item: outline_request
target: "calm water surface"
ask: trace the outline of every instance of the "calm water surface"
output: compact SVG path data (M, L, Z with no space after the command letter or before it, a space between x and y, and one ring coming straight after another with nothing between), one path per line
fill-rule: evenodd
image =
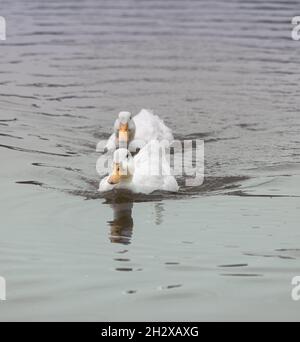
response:
M0 275L7 279L7 301L0 304L0 320L164 320L299 319L300 305L291 300L291 278L299 274L300 245L299 226L300 125L299 116L299 44L290 39L291 18L300 13L297 1L237 1L115 0L13 1L1 0L0 14L7 19L7 40L0 43L0 138L1 175ZM109 136L116 113L125 109L136 113L142 108L153 109L173 130L177 139L205 139L206 182L201 188L181 189L179 196L159 194L120 201L105 200L96 193L99 179L95 169L97 159L96 144Z

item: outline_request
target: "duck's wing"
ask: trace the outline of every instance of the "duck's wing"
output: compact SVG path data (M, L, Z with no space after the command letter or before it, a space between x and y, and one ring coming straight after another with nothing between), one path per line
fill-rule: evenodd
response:
M150 193L157 190L172 191L178 191L178 186L175 178L172 176L170 167L168 162L162 150L163 149L160 144L158 140L153 140L145 146L134 158L135 169L134 171L133 182L136 188L139 189L139 192Z
M150 111L145 109L142 109L139 114L138 114L133 118L136 128L135 136L135 140L144 142L143 146L148 143L152 140L158 140L160 141L165 140L170 142L174 140L173 133L172 135L172 130L165 125L162 119L155 115ZM135 144L138 145L138 143Z

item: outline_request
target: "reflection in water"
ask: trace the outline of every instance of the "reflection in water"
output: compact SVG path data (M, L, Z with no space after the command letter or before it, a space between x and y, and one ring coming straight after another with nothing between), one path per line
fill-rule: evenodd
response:
M113 210L113 220L108 222L110 229L110 242L115 243L130 245L133 233L134 220L133 222L132 211L133 207L134 199L133 197L126 196L125 197L126 193L121 194L119 193L116 197L114 196L106 198L107 202ZM162 224L163 220L164 206L163 202L154 203L155 224L158 225Z
M127 198L119 194L119 196L112 198L107 198L107 202L113 210L113 221L108 221L110 229L110 233L109 238L111 243L115 243L125 245L131 244L131 238L132 240L134 222L132 216L133 203L133 199ZM115 268L116 271L121 272L126 272L141 271L144 269L140 267L138 268L131 267L131 259L127 258L122 258L118 257L113 259L121 264ZM160 225L163 220L163 214L164 210L163 203L155 203L154 206L155 219L156 225ZM124 293L131 294L136 293L136 290L129 290ZM117 253L125 253L129 250L125 250Z
M163 212L165 211L164 207L164 203L162 202L160 202L155 204L155 221L156 225L161 225L163 221Z
M132 212L133 204L132 202L124 202L120 203L110 203L113 210L114 219L108 222L110 226L111 231L110 232L110 241L113 243L125 244L127 245L131 243L133 228L134 224L132 216Z

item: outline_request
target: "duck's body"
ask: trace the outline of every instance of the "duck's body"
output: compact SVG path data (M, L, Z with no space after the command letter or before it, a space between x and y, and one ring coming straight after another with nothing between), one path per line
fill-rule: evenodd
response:
M143 109L135 117L128 119L128 123L127 121L129 132L127 142L127 146L128 150L132 153L136 152L142 148L152 140L156 140L160 141L165 140L171 142L174 140L172 132L157 115L154 115L150 110ZM120 127L122 127L120 123L120 116L115 123L114 132L109 138L105 148L106 151L112 152L121 147L127 147L119 144ZM126 122L125 118L123 122L127 123Z
M107 192L116 189L124 189L129 190L135 193L141 193L148 194L159 190L164 191L177 192L179 188L176 179L171 173L170 167L164 155L160 156L161 147L157 139L149 142L146 146L142 148L138 154L133 158L127 149L120 149L115 152L114 157L114 168L112 174L104 178L100 183L99 192Z

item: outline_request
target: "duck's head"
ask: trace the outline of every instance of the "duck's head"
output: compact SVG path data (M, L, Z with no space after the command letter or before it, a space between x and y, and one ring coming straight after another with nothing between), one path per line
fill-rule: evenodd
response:
M129 124L129 123L132 118L132 114L130 112L122 111L121 113L120 111L118 118L119 116L119 119L120 123L124 125Z
M121 143L121 147L124 147L128 145L129 141L133 138L134 130L134 124L132 118L132 114L129 112L120 112L118 117L119 121L118 134L119 143Z
M108 183L114 185L121 183L126 183L131 182L134 171L134 163L133 158L131 154L127 149L123 148L120 148L114 152L113 161L113 168L111 173L108 178Z

